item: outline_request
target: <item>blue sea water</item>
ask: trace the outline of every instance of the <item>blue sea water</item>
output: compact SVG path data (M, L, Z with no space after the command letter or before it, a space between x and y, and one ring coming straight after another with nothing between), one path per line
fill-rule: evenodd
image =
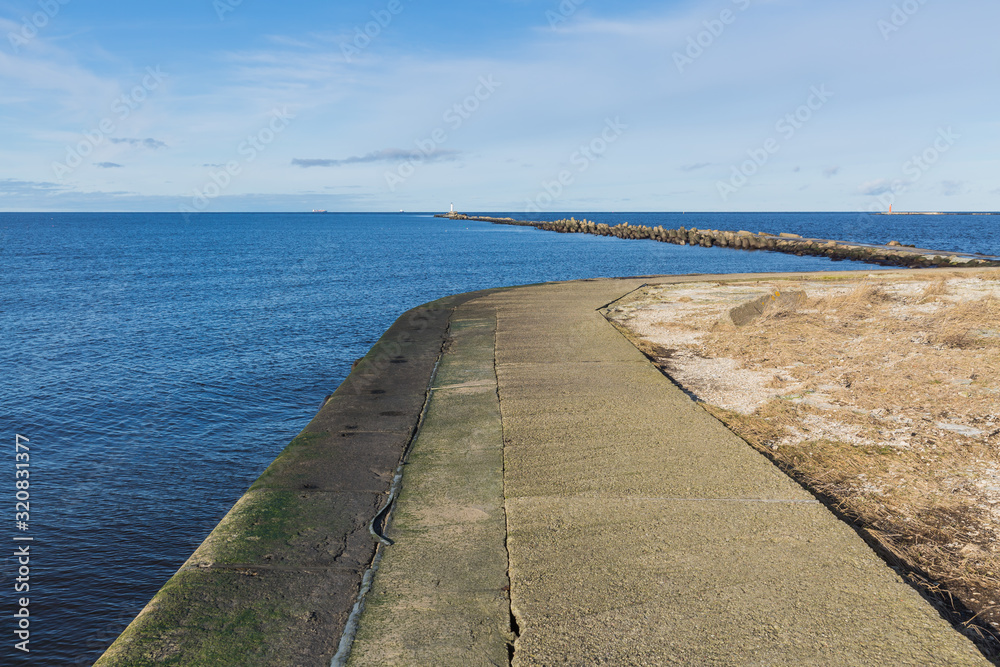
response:
M382 332L405 310L448 294L498 286L603 276L873 268L869 266L771 253L685 247L435 218L427 214L200 214L186 222L177 214L0 214L0 444L0 569L0 664L90 665L206 536L250 484L310 418ZM866 242L900 241L926 247L1000 254L996 216L873 217L854 214L575 214L600 222L771 231ZM30 439L30 530L18 531L14 518L15 433ZM13 593L17 567L13 537L31 536L30 594ZM13 649L14 614L18 597L30 597L30 655Z

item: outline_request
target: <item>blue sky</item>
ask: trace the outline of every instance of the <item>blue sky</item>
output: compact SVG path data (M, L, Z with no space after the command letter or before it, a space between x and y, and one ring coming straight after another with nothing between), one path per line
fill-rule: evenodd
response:
M708 2L548 1L439 2L394 0L343 3L246 0L176 0L170 4L83 0L0 0L0 210L276 211L281 210L446 210L450 202L465 211L852 211L870 208L904 210L1000 210L1000 124L998 87L1000 3L993 0L837 0L720 0Z

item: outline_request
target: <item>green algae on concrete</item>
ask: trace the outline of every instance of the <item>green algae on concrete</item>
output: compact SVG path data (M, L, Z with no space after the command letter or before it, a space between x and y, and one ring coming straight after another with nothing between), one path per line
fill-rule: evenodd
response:
M508 644L514 640L510 632L505 519L503 507L503 443L493 361L495 319L491 309L478 308L474 301L455 311L446 353L436 375L426 416L404 469L402 486L388 533L394 544L387 547L372 587L348 664L354 667L366 665L425 665L465 667L508 664Z
M386 499L395 469L413 434L426 401L428 384L441 352L449 320L454 308L476 294L451 297L416 308L402 315L356 367L297 438L293 440L243 496L197 550L98 661L97 666L172 665L267 667L329 664L376 548L368 524Z

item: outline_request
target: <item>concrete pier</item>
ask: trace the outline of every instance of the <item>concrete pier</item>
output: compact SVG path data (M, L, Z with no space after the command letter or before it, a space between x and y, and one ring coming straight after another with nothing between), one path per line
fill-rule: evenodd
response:
M352 665L749 665L989 665L981 653L875 554L853 530L686 396L603 317L599 309L650 282L754 279L754 275L729 275L595 280L539 285L467 295L426 306L403 317L115 644L97 665L329 665L335 653ZM378 562L352 640L343 632L371 563ZM385 508L399 463L403 462L400 492Z

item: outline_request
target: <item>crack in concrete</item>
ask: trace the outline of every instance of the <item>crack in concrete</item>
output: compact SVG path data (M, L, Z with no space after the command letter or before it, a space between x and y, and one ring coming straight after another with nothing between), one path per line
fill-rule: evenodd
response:
M510 527L506 501L507 493L506 458L504 454L502 462L503 495L504 499L503 508L505 527L505 549L507 557L507 574L508 584L507 589L509 608L509 630L511 639L508 643L508 663L513 666L517 643L521 633L520 625L514 608L513 597L513 588L510 573ZM493 357L494 363L494 375L496 382L496 392L498 404L498 412L500 417L501 437L504 450L506 447L506 439L504 425L502 402L500 391L496 352L498 344L497 338L499 330L499 315L497 311L495 320Z

